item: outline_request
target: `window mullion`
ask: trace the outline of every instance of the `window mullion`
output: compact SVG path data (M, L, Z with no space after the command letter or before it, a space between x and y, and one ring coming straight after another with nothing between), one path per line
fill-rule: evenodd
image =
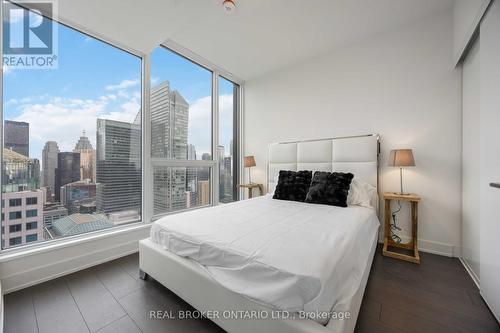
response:
M142 67L143 67L142 74L142 130L142 140L143 144L142 148L143 164L143 175L142 202L143 220L146 224L152 222L153 212L153 167L151 161L151 125L150 102L151 87L150 82L151 82L150 73L150 59L149 55L143 56Z
M212 178L212 204L215 205L219 204L219 187L220 163L218 151L219 139L219 105L218 80L219 74L217 70L212 72L212 140L212 157L215 162L215 164L211 174Z
M164 167L214 167L217 162L210 160L180 160L156 158L151 158L149 163L153 166Z

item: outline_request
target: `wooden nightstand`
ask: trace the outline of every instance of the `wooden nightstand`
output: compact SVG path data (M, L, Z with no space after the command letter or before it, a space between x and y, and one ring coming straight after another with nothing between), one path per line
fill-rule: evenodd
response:
M252 183L248 184L241 184L237 185L238 187L243 188L247 188L249 193L248 195L249 199L253 197L253 189L257 188L258 190L259 188L259 195L262 195L263 193L263 185L261 184L255 183Z
M384 193L385 207L385 222L383 255L419 264L420 260L418 249L418 204L421 198L415 194L403 195L387 192ZM412 239L406 243L398 243L392 240L390 227L392 214L391 213L391 200L397 200L410 202L411 208ZM391 251L388 248L391 247L413 251L413 255L407 255Z

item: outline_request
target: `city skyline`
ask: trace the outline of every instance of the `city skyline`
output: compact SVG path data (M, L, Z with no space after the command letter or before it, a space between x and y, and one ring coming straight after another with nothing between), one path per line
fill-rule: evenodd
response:
M2 222L10 230L3 234L4 246L19 245L140 220L142 197L142 134L141 121L142 87L141 58L59 24L59 67L55 70L22 71L14 69L4 72L3 111L4 127L3 196L10 199L2 211L13 213ZM212 151L212 73L160 46L151 53L151 88L168 81L169 97L173 114L180 116L175 122L170 122L166 129L171 132L168 137L158 137L170 153L160 157L211 159ZM207 204L211 201L210 188L217 184L211 184L209 168L174 168L161 175L163 184L169 191L168 196L161 196L159 192L152 192L171 210L184 209ZM221 157L221 201L226 202L232 200L229 195L232 161L230 150L233 133L233 83L219 77L219 145L224 146L225 153ZM7 169L5 156L13 157ZM34 209L33 201L38 202Z
M41 151L40 155L35 154L35 157L29 156L27 157L35 158L43 162L44 152L47 148L47 144L55 144L55 146L49 148L57 150L57 153L62 152L78 152L82 149L93 149L93 146L96 145L96 139L91 136L86 136L87 128L91 128L90 133L94 132L91 127L87 126L82 131L80 136L73 134L74 141L71 141L64 144L68 147L75 147L72 149L66 149L68 150L59 149L60 142L55 140L49 140L43 143L43 148ZM188 158L194 156L198 159L203 159L203 155L211 155L211 149L203 151L199 149L196 145L188 142L186 149L190 147L194 147L194 154L188 154ZM220 146L224 147L222 157L230 157L232 154L232 133L230 137L225 138L227 142L224 144L220 144ZM43 177L42 184L45 185L44 162L41 165L41 170ZM140 108L134 117L129 117L135 120L138 114L140 114ZM232 95L223 95L222 98L227 96L231 97L231 103L233 103ZM231 81L221 80L227 84L232 84ZM225 124L221 124L220 127L232 127ZM161 83L151 89L154 89L160 87ZM232 114L231 119L224 122L228 123L232 122ZM176 92L178 96L184 100L182 96L177 92ZM13 121L10 120L5 120L5 123ZM229 90L229 85L225 88ZM86 142L81 142L84 138ZM220 119L221 123L225 121ZM168 83L170 81L163 81ZM29 126L29 123L25 123Z
M29 157L42 159L41 152L46 141L57 141L61 151L72 151L74 134L86 131L95 148L95 126L88 126L98 118L129 122L133 121L141 105L140 59L110 48L107 44L87 37L66 27L60 27L59 37L69 48L64 50L69 56L59 60L58 80L48 80L53 72L49 70L28 71L14 70L4 74L4 119L30 123L30 136ZM211 107L211 73L203 69L199 69L165 48L158 47L152 54L152 68L151 85L156 85L162 80L168 79L173 89L181 92L191 108L188 130L191 144L195 145L200 156L205 152L210 152L210 139ZM219 99L221 129L220 134L220 142L227 148L232 137L233 83L222 78L219 83L220 94ZM81 58L77 51L82 49L86 53L92 51L103 56L81 59L88 65L98 69L94 75L87 74L75 59ZM105 61L106 57L119 59L119 61ZM116 73L124 73L121 78L116 78ZM116 63L122 63L123 68L118 69ZM36 82L51 82L42 86ZM76 83L74 77L80 78Z

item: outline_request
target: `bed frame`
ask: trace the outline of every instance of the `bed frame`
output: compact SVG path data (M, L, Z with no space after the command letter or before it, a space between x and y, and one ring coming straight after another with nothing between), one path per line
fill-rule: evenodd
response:
M201 265L194 261L174 254L148 239L139 242L139 257L141 276L144 279L150 276L183 299L199 311L216 311L222 318L209 318L228 332L239 333L269 332L278 333L353 333L378 241L378 233L372 240L368 240L371 244L371 250L367 260L361 283L349 303L350 319L339 320L331 319L326 326L309 319L259 319L223 318L224 311L255 311L270 314L270 309L227 289L214 280ZM372 134L360 136L290 142L274 143L269 146L268 164L268 191L275 187L274 179L281 169L294 170L348 171L374 186L378 186L378 171L379 135Z

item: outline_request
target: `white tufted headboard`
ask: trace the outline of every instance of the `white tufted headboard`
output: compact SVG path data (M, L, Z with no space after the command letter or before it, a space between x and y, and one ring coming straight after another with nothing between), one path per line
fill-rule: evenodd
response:
M291 142L274 143L269 145L268 156L268 169L267 178L268 192L272 192L276 186L275 177L279 175L279 170L288 170L297 171L301 170L324 171L351 172L357 177L378 188L378 170L379 134L370 134L366 135Z

